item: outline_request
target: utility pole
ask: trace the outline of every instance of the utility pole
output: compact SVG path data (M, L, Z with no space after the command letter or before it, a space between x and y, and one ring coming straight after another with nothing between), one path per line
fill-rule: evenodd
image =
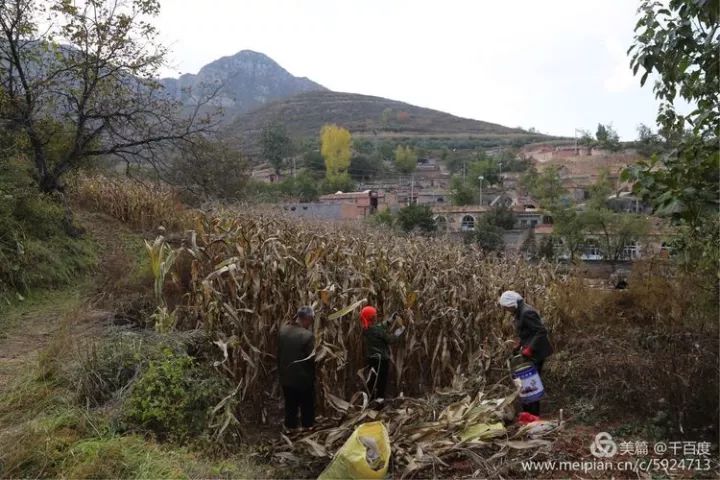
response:
M482 190L482 185L484 178L483 176L479 176L478 178L480 182L480 188L479 186L480 195L480 199L479 203L481 207L483 203Z
M409 205L413 204L414 194L414 173L413 171L411 178L411 192Z

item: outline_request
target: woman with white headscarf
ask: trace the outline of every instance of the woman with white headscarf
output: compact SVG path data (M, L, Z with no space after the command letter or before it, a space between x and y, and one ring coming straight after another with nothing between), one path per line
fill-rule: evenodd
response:
M518 349L522 355L532 361L536 368L540 376L545 359L552 354L553 350L548 337L548 333L538 312L531 306L525 303L523 297L515 291L505 291L498 301L503 308L514 315L514 323L519 339ZM540 411L540 401L523 404L523 410L539 417Z

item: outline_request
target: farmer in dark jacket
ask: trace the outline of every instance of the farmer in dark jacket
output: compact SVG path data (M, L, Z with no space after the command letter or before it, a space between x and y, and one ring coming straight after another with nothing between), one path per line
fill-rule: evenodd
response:
M521 295L513 291L506 291L501 295L499 302L502 307L514 315L514 323L519 339L517 347L522 355L532 361L536 368L539 375L541 375L545 359L554 352L549 340L547 331L540 316L534 308L525 303ZM523 410L539 417L541 402L537 401L523 405Z
M311 330L314 319L314 313L311 307L304 306L298 310L292 322L282 326L279 331L278 344L278 367L280 383L283 391L285 406L285 426L290 430L298 427L298 409L300 410L302 427L307 428L312 427L314 423L315 392L314 387L315 373L314 352L314 337Z
M365 306L360 313L360 318L364 336L366 364L370 370L370 374L367 382L367 386L371 400L380 398L384 399L387 385L390 355L389 344L396 343L404 331L404 327L399 328L392 334L388 332L388 327L386 324L377 322L377 310L371 306Z

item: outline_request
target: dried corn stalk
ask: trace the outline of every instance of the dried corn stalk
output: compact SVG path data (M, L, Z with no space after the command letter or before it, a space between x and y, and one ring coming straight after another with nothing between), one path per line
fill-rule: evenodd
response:
M330 315L365 299L384 315L399 311L407 328L404 342L394 348L394 392L414 397L449 386L455 376L471 371L495 378L505 377L503 336L512 331L507 327L507 315L496 306L500 291L514 287L542 307L548 281L555 273L545 265L531 266L519 259L501 259L485 256L480 250L439 239L399 237L340 226L302 223L274 215L223 212L205 219L182 254L191 256L192 262L178 262L187 269L177 273L177 278L188 278L187 305L179 322L189 328L204 328L227 345L227 357L222 366L242 388L239 394L248 406L247 413L266 404L276 385L275 367L276 335L281 324L289 319L299 305L312 304L317 312L315 331L318 384L322 386L321 404L329 408L331 396L347 400L363 388L361 371L364 365L362 334L355 310L339 316Z

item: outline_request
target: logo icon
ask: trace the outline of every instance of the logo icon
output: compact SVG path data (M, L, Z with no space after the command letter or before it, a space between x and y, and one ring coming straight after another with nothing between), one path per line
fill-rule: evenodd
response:
M594 442L590 446L590 450L593 456L601 458L609 458L614 456L617 452L617 446L608 432L600 432L595 437Z

